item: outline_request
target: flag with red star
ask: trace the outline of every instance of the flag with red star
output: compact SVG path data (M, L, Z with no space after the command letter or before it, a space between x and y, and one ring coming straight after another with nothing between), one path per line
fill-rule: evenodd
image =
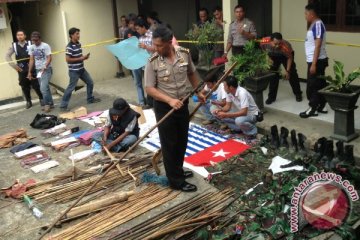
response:
M234 139L228 140L209 147L185 158L185 162L186 162L195 166L210 166L214 163L222 162L223 161L241 153L251 147L239 141Z

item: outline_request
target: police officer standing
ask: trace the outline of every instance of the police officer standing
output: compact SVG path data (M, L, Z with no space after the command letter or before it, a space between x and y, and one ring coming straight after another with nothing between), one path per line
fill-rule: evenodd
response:
M145 68L145 80L146 92L154 98L154 110L157 121L164 117L172 108L176 110L162 123L158 127L165 169L171 188L186 192L190 192L198 190L196 186L185 181L185 179L193 175L192 171L184 171L183 168L184 157L187 145L189 124L189 120L188 99L183 103L181 100L188 94L187 81L189 81L194 89L199 85L199 79L188 49L180 47L173 47L172 42L173 34L171 30L164 26L160 25L153 33L153 45L156 51L149 60ZM199 95L200 101L204 101L203 97Z
M29 58L28 49L32 42L26 40L26 36L23 30L18 30L16 34L17 42L14 42L7 52L5 57L6 61L8 61L10 66L14 68L18 72L19 80L19 85L21 86L24 96L26 100L26 110L33 106L32 105L31 96L30 92L32 87L34 89L40 100L40 104L43 105L43 97L40 88L39 83L37 79L29 80L27 77L29 69ZM15 59L17 60L17 64L13 64L11 57L15 52Z
M245 11L243 6L238 5L234 7L234 12L236 19L230 24L226 50L225 48L224 56L227 56L228 51L232 48L232 55L236 55L244 53L244 46L248 41L256 38L257 34L255 26L253 22L247 18L245 18Z

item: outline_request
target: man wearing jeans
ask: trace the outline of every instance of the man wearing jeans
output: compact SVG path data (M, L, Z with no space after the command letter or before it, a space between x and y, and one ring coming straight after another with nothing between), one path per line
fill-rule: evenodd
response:
M31 40L34 44L29 47L29 54L30 58L29 63L29 68L27 77L30 81L34 79L32 75L33 68L35 64L35 66L37 77L40 84L40 90L43 96L43 100L44 106L43 110L46 112L50 112L50 111L54 106L52 95L50 89L49 84L52 74L51 59L52 61L51 54L51 50L50 46L46 43L42 42L40 33L35 31L31 35Z
M148 28L147 24L144 20L140 19L138 19L135 23L135 28L139 35L139 48L140 48L147 50L151 55L154 51L154 47L152 45L152 31ZM153 98L149 97L145 100L144 89L143 90L142 80L143 68L140 68L138 69L133 70L134 77L136 84L138 95L138 99L139 103L143 109L147 109L152 107Z
M224 85L225 90L228 94L226 98L226 105L219 109L214 111L215 116L225 123L233 130L237 131L241 131L250 140L256 137L257 131L256 123L259 110L253 98L249 92L245 89L239 86L237 80L234 76L230 76L226 78ZM234 111L230 111L233 105L236 110Z
M109 108L109 113L106 124L104 128L104 132L95 133L93 137L94 140L102 143L103 147L105 147L109 150L115 152L125 151L138 140L140 130L138 124L138 119L140 116L140 114L131 109L128 103L122 98L117 98L113 103L113 108Z
M99 102L102 100L93 97L93 89L94 85L91 77L84 67L84 60L88 59L90 55L90 52L84 56L82 53L82 49L81 45L79 41L80 37L80 29L76 28L70 28L69 31L70 42L68 44L66 48L66 60L68 64L69 72L70 82L67 88L64 93L60 107L61 111L69 111L68 106L71 96L71 95L75 88L79 79L79 78L85 82L87 86L87 103L89 104Z

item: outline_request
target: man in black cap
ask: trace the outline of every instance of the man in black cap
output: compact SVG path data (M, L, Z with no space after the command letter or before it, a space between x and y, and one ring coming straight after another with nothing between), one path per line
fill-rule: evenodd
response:
M140 130L138 124L138 119L140 116L140 114L131 109L128 103L122 98L117 98L113 104L113 108L110 108L108 118L104 130L102 140L102 145L111 151L116 152L125 151L138 140ZM99 136L94 136L94 139L100 139L101 135Z

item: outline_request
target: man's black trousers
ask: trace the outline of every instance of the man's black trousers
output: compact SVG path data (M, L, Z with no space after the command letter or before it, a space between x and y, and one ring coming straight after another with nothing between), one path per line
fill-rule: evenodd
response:
M186 150L188 138L189 121L189 117L188 102L180 109L175 111L158 127L160 139L164 165L167 177L171 186L175 187L179 187L185 182L183 167L184 158ZM166 115L172 108L166 103L154 100L154 109L157 122Z
M28 71L18 72L19 78L19 85L21 86L22 90L22 91L27 102L30 102L31 100L31 94L30 92L32 87L38 96L41 101L43 98L42 94L40 90L40 87L38 79L34 79L30 80L27 78ZM33 77L35 77L34 75Z
M328 65L328 60L327 58L325 59L318 59L317 64L316 70L316 74L310 74L310 68L312 63L308 63L307 80L307 87L306 91L307 97L309 101L309 106L313 108L315 110L320 107L321 108L325 106L326 102L325 98L320 94L317 92L328 85L327 84L325 78L324 79L325 74L325 70Z
M275 101L277 97L279 82L280 78L279 69L282 64L286 70L287 68L287 58L283 56L278 56L276 57L271 57L273 63L270 69L271 71L275 72L276 76L270 80L269 84L269 88L268 99ZM302 94L300 86L299 79L297 71L295 62L293 60L289 73L290 75L289 82L291 86L293 93L295 96L300 95Z

